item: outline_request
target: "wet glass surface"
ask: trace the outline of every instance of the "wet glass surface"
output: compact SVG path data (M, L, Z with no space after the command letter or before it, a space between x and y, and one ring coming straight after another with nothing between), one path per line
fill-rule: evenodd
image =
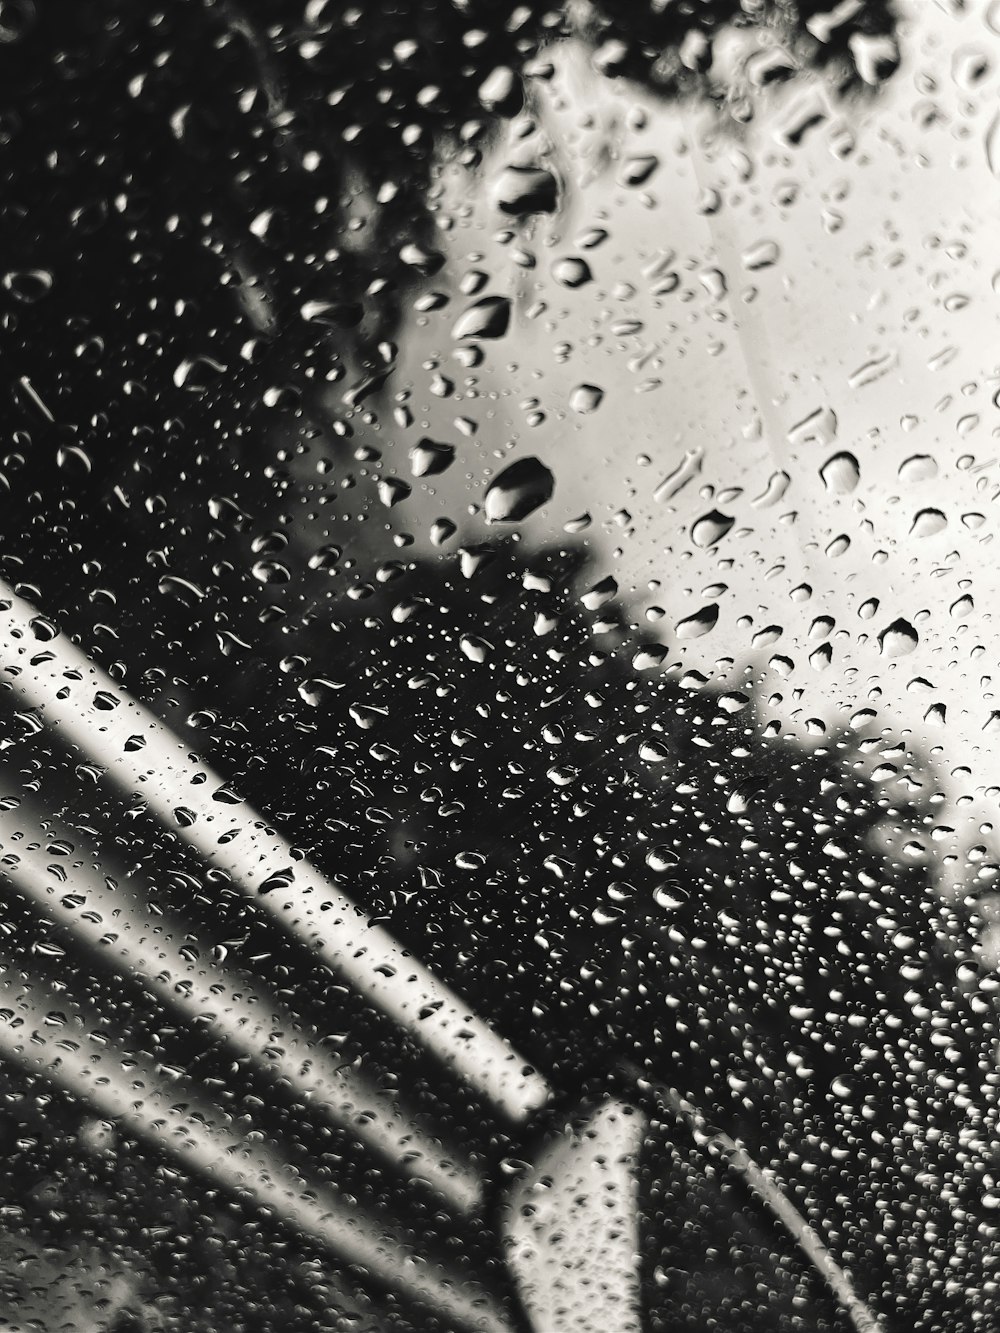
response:
M0 1327L16 1330L442 1330L991 1330L997 1316L998 722L992 508L996 500L1000 11L996 3L605 0L544 8L497 0L122 3L0 0L0 324L4 437L0 473Z

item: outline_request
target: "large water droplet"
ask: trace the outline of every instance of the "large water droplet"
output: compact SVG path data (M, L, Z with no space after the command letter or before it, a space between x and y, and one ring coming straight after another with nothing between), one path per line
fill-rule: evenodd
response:
M556 211L558 204L558 190L556 178L550 171L536 166L509 166L501 174L497 182L495 193L497 204L501 211L514 216L527 216L534 213L550 213Z
M919 641L919 636L915 628L903 618L899 618L881 631L878 637L881 652L887 657L892 658L905 656L913 652Z
M717 510L713 510L699 517L692 525L691 534L693 542L699 547L706 548L714 545L722 539L731 529L735 521L734 517L724 514Z
M536 457L527 457L515 461L502 471L490 484L486 492L484 506L487 519L491 523L521 521L552 498L555 483L553 473Z
M500 296L488 296L480 299L467 308L459 318L453 328L452 337L457 340L500 338L506 334L510 320L511 304L508 298Z
M377 488L380 500L387 507L393 507L406 499L411 494L411 487L406 481L395 477L386 477L378 482Z
M774 265L780 257L780 251L777 243L772 240L762 240L747 248L740 257L744 268L748 271L758 271Z
M436 442L425 437L409 451L411 471L414 477L420 477L439 474L447 469L454 461L456 452L454 445Z
M610 574L596 583L580 597L585 607L590 610L597 610L612 600L618 594L618 583Z
M16 299L26 304L33 304L48 294L53 284L53 275L47 271L40 269L27 269L6 272L3 277L3 286Z
M512 117L520 111L523 105L523 92L519 78L509 66L497 66L487 77L478 89L479 100L483 107L505 117Z
M692 615L681 620L675 625L675 633L679 639L691 639L701 637L709 633L715 626L719 617L719 607L717 603L711 603Z
M600 406L604 396L604 389L591 384L580 384L572 391L569 402L572 409L579 414L588 414L593 412Z
M909 457L902 462L898 469L898 478L907 483L916 483L931 479L937 476L939 470L937 462L932 456L925 454L916 454Z
M913 520L910 531L911 535L920 538L932 537L947 527L947 518L943 512L934 508L926 508L917 512Z
M579 288L592 280L592 274L589 266L582 258L574 256L567 256L556 260L552 267L553 276L557 282L566 287L573 289Z
M836 494L848 494L856 488L860 479L860 470L857 458L851 452L841 451L831 456L820 469L820 475L827 489Z

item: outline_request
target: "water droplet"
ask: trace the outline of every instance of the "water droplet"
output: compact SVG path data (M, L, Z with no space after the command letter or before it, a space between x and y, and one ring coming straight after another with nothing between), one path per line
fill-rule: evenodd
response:
M442 473L454 462L456 450L454 445L436 442L424 437L409 452L411 471L414 477L421 477Z
M344 684L324 677L315 677L302 681L297 687L297 691L302 700L313 707L322 707L331 702L336 692L344 688Z
M464 655L472 661L478 663L485 662L493 646L485 639L471 635L463 635L460 639L460 648Z
M88 454L82 447L74 445L60 446L56 454L57 466L62 470L81 476L90 474L92 470L92 462Z
M16 299L25 304L33 304L48 294L53 284L53 276L50 272L40 269L11 270L3 275L3 286Z
M852 492L858 485L860 478L860 468L856 458L851 452L841 451L831 456L820 469L820 475L827 489L836 494L846 494Z
M341 557L342 551L340 547L332 544L328 544L321 547L309 557L308 564L310 569L328 571L334 569Z
M436 546L440 546L446 543L457 531L457 525L451 520L447 518L442 518L437 520L432 524L430 534L432 543Z
M396 477L386 477L378 481L377 489L380 500L387 507L392 507L404 501L411 493L411 488L408 482Z
M595 611L610 602L618 593L618 585L614 577L609 575L597 582L581 596L581 601L587 609Z
M303 304L300 310L300 314L303 320L325 327L338 330L356 327L364 317L364 307L359 303L312 300Z
M710 300L719 301L726 295L727 287L725 275L718 269L709 267L701 270L698 275L700 281Z
M838 420L834 411L828 407L820 407L799 422L788 431L787 438L788 442L792 447L797 448L809 445L829 446L836 438L838 427Z
M676 910L682 907L690 899L691 891L676 882L670 881L657 886L653 891L653 899L657 906L666 911Z
M919 635L913 626L905 619L899 618L879 633L878 638L881 652L887 657L894 658L905 656L913 652L919 641Z
M517 115L523 105L523 92L519 78L509 66L497 66L487 77L479 87L478 92L479 101L486 109L508 118Z
M713 510L699 517L693 524L691 530L691 536L695 545L704 548L710 547L718 543L731 529L735 521L734 517L724 514L717 510Z
M555 480L550 470L536 457L528 457L515 461L502 471L487 487L484 504L487 522L514 522L524 519L549 500L553 496Z
M431 250L415 243L408 243L401 248L399 253L401 261L424 277L430 277L437 273L444 265L445 257L440 251Z
M913 520L910 530L911 535L919 538L932 537L947 527L947 519L942 511L932 508L927 508L918 511Z
M888 373L897 363L897 355L894 349L884 354L866 361L848 376L848 384L850 388L855 389L865 386L878 380Z
M916 483L931 479L937 476L939 470L937 462L932 456L925 454L918 454L910 456L901 463L898 469L898 478L907 483Z
M506 333L510 322L511 304L509 298L498 296L487 296L472 304L459 318L451 332L454 340L493 339L503 337Z
M288 567L281 562L272 559L257 561L252 567L252 573L255 579L264 584L287 583L291 578L291 573Z
M670 752L668 744L661 740L646 740L640 744L638 753L641 759L649 763L661 763L669 758Z
M574 256L567 256L556 260L552 267L552 273L555 280L564 286L573 289L579 288L592 280L592 275L589 265L581 258Z
M667 649L661 645L648 645L635 653L632 659L632 667L637 670L650 670L659 667L665 659L667 654Z
M36 17L36 9L35 0L3 0L0 4L0 44L11 44L21 39L34 24Z
M181 388L193 393L203 393L213 386L226 371L225 365L213 358L206 355L199 355L184 360L178 365L173 374L173 381L176 387Z
M993 176L1000 179L1000 112L991 121L985 134L984 145L988 168Z
M496 185L495 196L499 209L507 214L521 217L536 213L551 213L556 211L558 206L558 186L555 176L548 170L535 166L509 166L501 174Z
M717 603L711 603L692 615L682 619L675 625L675 633L679 639L691 639L701 637L709 633L715 626L719 617L719 607Z
M572 392L569 400L571 408L579 414L588 414L597 410L604 398L604 389L591 384L582 384L575 387Z
M646 183L651 177L659 166L659 160L657 156L650 154L627 157L623 162L618 177L620 185L628 187L636 187Z
M701 472L705 450L699 447L686 451L682 459L660 484L654 493L654 500L661 502L670 500L697 475Z
M762 240L745 249L741 257L742 266L748 271L758 271L774 265L780 257L780 250L777 244L771 240Z
M769 478L764 491L752 500L752 505L756 508L761 509L770 507L781 500L787 491L791 480L790 475L784 471L775 471Z

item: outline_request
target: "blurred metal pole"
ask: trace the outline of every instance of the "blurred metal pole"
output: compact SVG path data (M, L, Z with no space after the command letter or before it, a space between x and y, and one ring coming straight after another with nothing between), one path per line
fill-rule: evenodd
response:
M78 941L87 956L111 962L116 969L133 977L169 1009L182 1012L188 1022L227 1042L259 1069L285 1079L296 1101L316 1107L328 1119L405 1174L427 1180L458 1213L472 1211L482 1200L482 1177L413 1124L398 1105L376 1086L363 1070L342 1067L335 1051L321 1045L321 1034L247 979L184 951L186 927L159 914L154 917L143 909L143 896L138 882L130 894L110 888L95 866L99 854L73 831L74 854L58 856L47 850L60 835L47 820L48 829L22 804L16 812L0 812L0 871L43 917Z
M126 790L139 795L152 815L190 845L206 865L223 870L256 904L325 963L343 976L368 1002L454 1070L511 1121L523 1122L549 1099L550 1090L543 1077L528 1067L511 1045L471 1012L447 987L305 861L297 860L289 843L249 807L212 799L227 787L223 778L197 759L168 728L61 635L34 629L41 624L39 613L5 584L0 584L0 673L53 731ZM186 815L180 824L174 812L183 805Z
M293 1166L226 1125L223 1113L200 1101L196 1090L127 1050L109 1036L103 1014L92 1005L81 1005L65 990L57 995L33 982L25 983L10 967L0 966L0 1056L58 1085L190 1171L263 1210L391 1290L474 1333L515 1333L515 1327L465 1266L446 1267L416 1250L386 1218L372 1215L332 1185L316 1187Z

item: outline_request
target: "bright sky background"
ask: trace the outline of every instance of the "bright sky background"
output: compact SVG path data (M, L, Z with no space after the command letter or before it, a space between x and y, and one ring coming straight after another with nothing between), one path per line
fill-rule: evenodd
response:
M941 819L957 830L938 850L989 843L1000 783L1000 640L993 612L1000 586L996 545L1000 363L999 251L1000 129L989 151L1000 86L1000 16L995 2L955 13L949 5L917 0L904 9L901 69L874 100L832 101L815 80L758 95L756 118L738 131L703 109L664 107L633 87L593 75L584 49L568 44L554 54L555 77L534 82L536 132L524 138L524 117L490 153L482 175L446 171L440 206L448 264L426 287L453 293L447 309L412 319L400 335L401 362L381 406L388 463L407 476L406 450L424 433L459 444L459 462L446 474L417 483L404 520L422 542L433 518L446 513L481 540L489 530L468 512L500 458L538 455L557 476L554 500L520 528L528 540L553 539L578 514L593 516L585 532L602 572L613 573L639 619L655 605L667 613L650 627L670 646L670 659L732 681L753 665L758 695L787 731L808 739L807 718L843 723L864 707L932 763L948 802ZM485 291L514 299L513 327L474 371L459 366L449 331L467 301L457 286L469 269L490 275ZM518 226L498 213L489 182L510 162L546 164L564 180L561 212ZM701 472L669 501L654 493L688 450L703 450ZM701 548L691 539L694 521L716 508L734 521L716 547ZM827 488L820 468L842 450L858 460L856 488ZM907 656L887 656L877 636L901 617L920 638ZM556 281L552 266L564 256L585 256L594 280L572 291ZM719 623L702 638L676 639L674 624L714 601ZM623 160L650 153L660 165L640 188L619 184ZM415 426L395 432L386 419L393 396L410 387ZM606 391L598 410L581 416L571 406L573 388L585 382ZM826 115L792 147L787 129L825 97ZM781 470L791 478L783 498L768 506L753 503ZM747 256L764 241L776 246L776 262L754 272ZM836 415L836 432L793 429L816 412ZM601 245L584 250L579 238L596 226L609 233ZM753 636L775 624L783 634L764 649ZM479 423L471 440L455 428L460 416ZM776 654L794 664L784 676L769 664ZM456 383L451 396L436 395L441 375ZM810 655L829 642L829 667ZM518 249L535 256L533 269L517 263ZM841 534L851 541L841 555L829 549Z

